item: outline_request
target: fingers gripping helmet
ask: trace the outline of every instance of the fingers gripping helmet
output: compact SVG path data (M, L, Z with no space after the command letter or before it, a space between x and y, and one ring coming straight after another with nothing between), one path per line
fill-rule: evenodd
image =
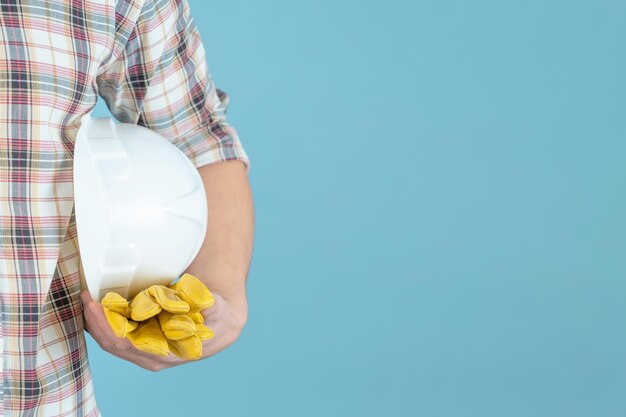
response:
M166 285L183 273L198 253L205 237L207 222L207 200L201 177L197 169L182 151L161 135L145 127L127 123L116 123L110 118L93 118L90 112L83 117L76 139L74 154L74 186L76 222L82 267L81 274L81 287L89 291L94 300L100 301L108 291L114 291L129 299L152 284Z

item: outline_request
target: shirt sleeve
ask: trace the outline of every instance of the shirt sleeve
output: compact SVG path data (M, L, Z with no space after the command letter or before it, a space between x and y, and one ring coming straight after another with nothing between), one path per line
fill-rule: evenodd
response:
M181 150L197 168L207 164L229 160L241 160L245 165L248 174L250 169L250 160L240 141L236 129L227 123L226 114L229 103L229 95L215 86L206 61L205 48L200 34L191 15L188 0L145 0L136 22L124 45L113 59L100 69L96 78L98 93L105 101L112 115L121 122L138 124L160 133Z

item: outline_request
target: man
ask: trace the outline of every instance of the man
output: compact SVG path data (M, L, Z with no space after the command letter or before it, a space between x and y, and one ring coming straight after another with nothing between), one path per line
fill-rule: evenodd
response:
M235 342L247 320L246 279L252 252L253 230L253 202L248 180L250 161L235 131L224 119L229 97L215 87L207 67L204 47L186 0L78 0L68 1L36 0L28 1L6 0L0 3L0 180L2 248L0 263L0 416L100 416L94 395L83 330L87 330L102 348L123 359L153 371L185 363L173 355L163 358L138 351L128 340L115 337L107 322L100 304L94 302L87 292L80 292L80 264L73 207L72 161L75 138L82 116L93 108L99 94L119 121L147 126L168 138L188 156L201 173L207 194L209 221L205 242L197 257L186 271L201 279L213 293L217 302L203 314L215 337L204 342L203 357L210 356Z

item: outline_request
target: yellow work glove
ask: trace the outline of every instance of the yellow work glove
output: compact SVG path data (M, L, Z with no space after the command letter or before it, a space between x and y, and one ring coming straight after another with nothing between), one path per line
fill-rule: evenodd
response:
M170 353L167 340L162 331L156 317L152 317L147 320L139 324L139 326L133 331L127 334L127 338L131 341L136 348L145 352L151 353L162 356L166 356Z
M175 314L167 311L163 311L157 315L161 328L165 336L170 340L180 340L191 336L196 333L196 324L191 317L185 314Z
M189 305L189 311L185 314L173 315L163 311L158 315L162 329L167 338L170 351L183 359L192 360L199 359L202 353L202 341L207 340L213 337L213 332L203 324L204 318L200 311L210 307L214 304L214 299L209 289L197 278L190 274L185 274L168 287L173 289L179 297Z
M210 307L214 304L214 299L209 289L204 284L204 283L194 276L190 274L186 273L177 280L174 284L170 284L169 288L175 290L179 297L189 305L189 312L194 313Z
M136 329L138 325L137 321L129 320L130 316L129 302L117 293L109 292L102 300L101 304L102 304L105 315L115 334L119 337L126 337L128 333Z
M207 340L213 337L213 332L207 327L202 324L195 323L196 330L194 334L188 337L177 340L168 339L168 344L170 351L182 359L191 360L196 360L200 358L202 353L202 341Z
M102 306L118 313L122 315L127 318L131 318L129 302L119 294L112 292L108 292L102 300L101 302Z
M130 305L131 318L136 321L142 321L157 315L163 310L173 313L184 313L188 312L190 308L189 304L179 297L176 291L163 285L152 285L147 289L140 292L134 297Z
M199 312L191 312L187 313L188 318L189 317L196 323L202 324L204 323L204 319L203 315Z
M200 310L211 307L214 303L213 295L201 281L191 274L184 274L179 280L169 286L153 285L137 294L130 302L117 293L110 292L103 298L102 303L107 320L118 337L127 337L139 350L164 356L171 352L184 359L191 360L200 359L202 352L202 342L213 337L213 331L204 325L204 318Z

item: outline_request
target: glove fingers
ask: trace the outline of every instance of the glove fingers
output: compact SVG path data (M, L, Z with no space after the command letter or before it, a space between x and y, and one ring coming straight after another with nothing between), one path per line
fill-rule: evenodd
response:
M184 314L175 314L165 311L161 311L157 316L162 330L167 339L174 340L180 340L192 336L196 331L196 323L191 318Z
M103 307L104 312L106 318L117 337L125 338L127 334L131 332L137 328L138 323L133 321L128 320L128 318L117 312L106 307Z
M102 306L107 308L120 314L127 318L131 318L129 304L129 302L119 294L114 292L108 292L102 300L101 302Z
M215 333L204 324L204 318L200 311L213 305L215 300L208 288L197 278L190 274L184 274L177 282L168 286L153 285L137 294L130 302L117 293L111 292L107 293L102 302L107 319L117 337L127 337L138 350L166 357L171 352L184 360L198 360L202 354L202 342L211 339Z
M209 340L210 339L214 336L214 332L209 328L203 324L199 324L197 323L195 324L196 328L196 334L201 341Z
M156 317L152 317L139 325L136 330L127 334L127 338L131 341L136 348L142 351L162 356L165 356L169 354L168 342L163 333Z
M130 320L127 320L127 329L126 336L131 332L135 330L136 330L139 325L139 322L134 321Z
M200 358L202 351L202 342L197 335L193 335L193 336L179 340L168 341L170 344L174 346L173 352L178 356L183 359L190 360L196 360Z
M196 312L212 306L214 302L214 299L209 289L196 277L190 274L186 273L171 287L179 292L179 296L189 304L191 312Z
M190 312L186 315L192 319L194 323L203 324L204 322L204 318L202 314L198 311L199 312Z
M153 285L147 289L148 293L153 297L163 309L172 313L187 313L189 310L189 304L180 298L177 294L175 290L162 285Z
M135 296L130 304L130 308L131 318L136 321L144 321L156 315L162 311L161 305L149 294L147 290L143 290Z
M172 341L168 340L167 341L168 347L171 353L175 354L177 356L182 359L184 359L182 355L178 349L173 343Z

